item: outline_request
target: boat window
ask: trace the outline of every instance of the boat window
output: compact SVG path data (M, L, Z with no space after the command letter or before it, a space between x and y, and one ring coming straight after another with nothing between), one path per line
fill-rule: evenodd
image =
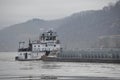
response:
M36 45L33 46L36 47Z

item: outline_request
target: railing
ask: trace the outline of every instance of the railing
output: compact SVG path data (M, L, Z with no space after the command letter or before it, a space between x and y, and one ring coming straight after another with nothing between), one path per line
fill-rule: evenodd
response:
M82 50L80 51L64 51L58 55L58 57L69 58L78 58L91 59L120 59L120 50L102 50L104 51L100 50L95 51L97 50L94 51L93 49L92 51L90 50L86 51Z

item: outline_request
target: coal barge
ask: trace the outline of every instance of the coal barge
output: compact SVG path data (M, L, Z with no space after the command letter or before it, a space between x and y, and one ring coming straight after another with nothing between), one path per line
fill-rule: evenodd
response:
M57 57L55 57L43 56L42 60L47 61L53 61L68 62L92 62L107 63L120 63L120 49L88 49L90 50L86 50L74 51L62 51L62 53L58 54Z

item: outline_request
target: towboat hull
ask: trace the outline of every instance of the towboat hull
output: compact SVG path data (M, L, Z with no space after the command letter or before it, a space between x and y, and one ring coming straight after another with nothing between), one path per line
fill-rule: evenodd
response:
M18 55L16 58L15 56L15 60L18 61L37 61L41 60L41 58L37 59L19 59Z

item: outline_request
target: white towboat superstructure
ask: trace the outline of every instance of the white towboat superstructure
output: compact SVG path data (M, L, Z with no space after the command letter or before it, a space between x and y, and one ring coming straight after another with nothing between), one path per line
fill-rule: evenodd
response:
M18 60L22 61L31 60L40 60L41 58L41 56L45 55L54 56L54 57L58 54L60 53L61 49L60 45L60 41L58 39L57 33L52 31L53 30L48 30L50 31L45 32L40 35L39 40L32 41L32 43L29 39L29 46L26 48L23 47L23 46L25 42L19 42L18 57L17 55L15 59Z

